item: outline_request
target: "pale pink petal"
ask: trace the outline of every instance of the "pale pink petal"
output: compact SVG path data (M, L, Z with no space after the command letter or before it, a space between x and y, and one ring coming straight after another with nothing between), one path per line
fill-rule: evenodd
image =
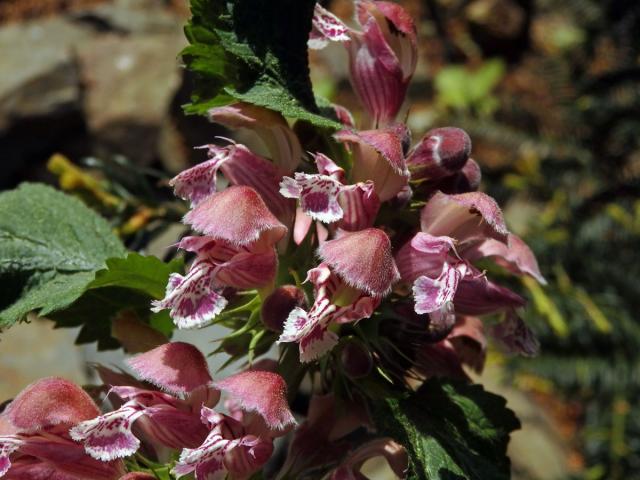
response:
M415 309L416 313L421 314L435 312L445 307L446 311L442 314L451 314L447 305L451 303L453 299L460 280L460 274L457 269L445 262L441 273L436 279L425 276L420 277L413 283L413 294L415 301Z
M22 432L31 432L57 425L71 425L94 417L99 414L99 409L87 393L78 386L67 380L57 377L50 377L36 381L24 389L11 403L7 408L4 414L9 421Z
M233 105L214 108L209 111L209 119L213 122L221 124L229 128L246 128L255 132L265 145L275 166L284 173L293 172L300 163L302 156L302 149L296 134L292 131L284 117L278 112L244 102L240 102Z
M387 1L381 1L359 0L356 5L357 16L361 25L367 26L372 17L376 20L377 24L385 38L399 60L405 80L409 80L414 73L417 61L417 31L411 15L399 4Z
M458 315L456 318L456 324L445 342L452 346L456 354L460 360L477 372L482 372L486 358L487 341L484 332L484 327L483 323L479 318L470 316L462 316Z
M258 288L269 284L274 280L277 269L278 256L273 248L263 253L243 252L238 254L228 261L220 265L216 277L218 282L225 285L239 289L249 289Z
M268 245L273 245L286 234L287 229L269 210L260 196L254 189L244 186L232 186L223 191L210 196L199 204L185 216L185 222L190 225L196 230L219 240L224 240L235 245L244 246L261 240Z
M150 439L172 449L193 448L197 447L203 442L209 432L200 420L200 416L192 411L179 410L168 405L157 405L145 408L144 416L138 420L136 425L146 434L146 438Z
M302 210L313 219L328 223L336 222L342 218L343 212L338 200L338 196L342 188L341 183L329 176L325 175L312 175L296 172L294 180L289 177L284 177L281 183L280 194L288 198L299 198Z
M209 262L202 261L194 263L186 276L171 274L167 287L167 291L164 299L152 302L152 311L156 312L166 309L170 309L170 315L177 326L182 329L203 327L210 323L227 305L227 300L216 290L220 289L214 285L214 281L217 267Z
M231 151L226 161L220 164L220 170L232 185L248 186L254 189L264 201L270 211L282 222L289 224L292 218L294 207L293 202L282 197L279 193L279 183L285 171L279 168L273 163L255 154L243 145L237 144L227 147Z
M11 467L10 455L18 449L23 443L23 442L19 437L11 435L6 436L0 436L0 477L4 476L8 472Z
M243 410L256 412L261 415L270 428L276 430L283 430L296 423L287 403L287 390L285 380L276 373L264 371L247 371L233 375L215 383L215 387L225 392L238 402Z
M535 356L539 353L540 345L535 335L527 326L522 319L513 310L509 310L506 315L503 321L493 326L490 332L493 337L498 340L505 351L510 354L518 354L529 357Z
M211 382L212 380L205 357L196 347L188 343L180 342L170 342L127 360L127 363L139 377L172 394L184 395L198 388Z
M508 231L501 211L495 200L482 192L474 192L452 195L436 192L429 200L421 212L421 230L434 236L451 236L461 244L465 243L469 246L488 237L504 242L507 240Z
M425 233L419 232L411 240L401 247L395 257L395 260L402 278L406 282L413 282L420 276L425 275L431 277L435 277L440 275L445 261L449 254L454 248L455 242L451 237L443 236L438 237Z
M268 461L274 451L273 442L270 438L260 438L250 435L243 437L240 442L232 448L228 449L224 455L223 462L233 479L234 478L246 478L258 470Z
M343 106L336 104L332 104L337 118L339 122L343 124L346 127L351 128L355 128L355 121L351 113L348 109Z
M330 176L341 183L345 184L345 173L344 169L338 166L335 162L325 155L321 153L317 153L312 155L315 161L317 168L318 172L322 175Z
M363 294L350 305L338 308L335 313L332 314L332 318L334 322L339 324L344 323L353 323L371 316L379 305L381 301L381 297L370 297Z
M478 274L465 276L459 283L454 300L457 312L466 315L484 315L515 308L523 307L526 303L524 299L509 289L498 285L490 281L483 275Z
M508 234L507 244L493 239L488 239L474 247L465 253L465 258L474 261L486 257L490 257L494 258L495 262L512 272L518 275L527 274L534 278L543 285L547 283L541 273L535 256L531 250L521 238L513 234Z
M330 42L346 42L350 41L350 30L343 22L330 12L321 6L320 3L316 3L312 23L312 28L308 44L309 48L314 49L322 49Z
M316 319L310 317L308 313L302 307L294 307L289 313L284 323L282 332L278 340L279 343L297 342L310 332L317 323Z
M189 200L192 206L197 205L200 201L216 191L217 171L221 163L227 159L229 151L220 147L210 146L216 149L212 152L211 148L209 155L210 159L182 172L173 178L168 184L174 188L175 195L185 200Z
M390 291L392 286L400 277L392 255L390 239L381 229L370 228L361 231L346 233L339 238L323 243L319 249L319 255L348 285L378 297L384 296Z
M452 175L464 167L469 157L471 150L471 141L468 135L464 130L453 127L436 128L428 132L414 148L407 158L406 162L411 172L412 179L420 179L424 178L435 179Z
M293 238L296 245L300 245L304 240L310 229L313 222L313 219L307 215L303 211L299 206L296 210L296 214L295 218Z
M307 363L320 358L336 346L338 342L338 336L321 325L318 325L308 334L299 341L300 359L301 363Z
M348 186L342 189L338 198L339 203L344 213L342 220L339 225L341 229L348 231L357 231L372 227L380 207L380 201L372 181Z
M340 142L346 142L353 145L353 163L352 177L355 182L373 182L376 193L383 202L394 198L408 182L409 173L404 162L403 143L408 139L408 132L405 127L396 126L385 128L386 129L356 132L344 130L337 133L333 136Z
M144 414L144 407L136 405L124 405L120 409L81 423L72 428L69 432L72 439L83 444L87 453L97 460L109 461L134 454L140 446L140 442L131 431L133 423Z

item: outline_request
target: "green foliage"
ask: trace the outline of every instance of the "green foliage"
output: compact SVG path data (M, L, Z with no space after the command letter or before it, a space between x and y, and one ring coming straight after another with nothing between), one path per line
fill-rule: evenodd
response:
M506 68L504 62L499 59L493 59L485 62L476 70L471 70L464 66L456 65L444 67L439 71L434 80L437 93L437 99L443 106L458 110L471 110L483 115L490 114L499 106L497 98L493 96L492 92L504 76Z
M507 408L503 398L485 391L481 386L435 379L431 379L415 393L404 399L388 398L374 407L374 418L380 433L390 436L407 448L411 464L408 478L417 480L510 479L510 463L506 453L510 433L520 427L519 423L513 412Z
M168 337L173 329L173 324L166 310L155 314L150 311L150 304L153 299L163 298L169 275L182 270L183 264L182 260L175 260L167 264L152 256L144 256L131 252L126 258L117 258L106 260L107 268L97 272L94 279L88 286L80 298L67 308L49 315L56 323L56 327L82 327L76 340L78 344L97 342L99 350L117 348L121 345L111 334L113 319L125 312L148 324Z
M96 271L104 267L107 258L124 256L125 248L113 233L107 222L76 199L43 185L33 184L23 184L18 189L0 194L0 297L0 328L4 328L24 319L29 312L34 311L41 315L46 315L69 306L78 298L93 279Z
M187 67L196 74L197 81L191 104L186 107L187 113L204 114L212 107L242 101L265 107L280 112L287 117L307 121L319 127L338 129L340 124L321 115L315 102L309 76L307 44L315 0L247 0L241 1L191 0L192 19L184 30L190 45L185 48L182 55Z

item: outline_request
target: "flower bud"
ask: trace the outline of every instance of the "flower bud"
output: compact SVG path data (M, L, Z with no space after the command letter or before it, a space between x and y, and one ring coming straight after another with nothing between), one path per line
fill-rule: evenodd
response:
M366 377L371 371L373 367L373 360L371 354L361 342L354 340L350 340L343 346L341 353L341 361L344 371L350 378L355 379Z
M284 323L291 311L296 307L304 308L305 304L304 294L300 289L293 285L285 285L278 288L265 299L262 305L261 313L261 317L264 324L268 329L277 332L282 332Z
M406 161L414 180L424 178L436 179L453 175L465 166L471 151L471 141L468 135L464 130L453 127L444 127L429 131L412 151Z
M477 191L480 185L481 179L481 169L477 162L470 157L463 168L455 174L444 179L436 185L436 189L448 194L456 194Z

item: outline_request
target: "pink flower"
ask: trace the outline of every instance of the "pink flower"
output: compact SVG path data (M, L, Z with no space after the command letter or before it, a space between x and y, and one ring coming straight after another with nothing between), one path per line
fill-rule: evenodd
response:
M513 271L541 278L534 256L522 241L508 232L499 207L489 196L478 192L450 195L437 192L427 203L421 213L422 232L415 235L413 239L402 247L395 257L403 280L412 283L416 314L429 314L434 322L443 322L451 324L456 313L467 315L484 315L500 311L509 312L525 304L524 299L508 289L492 282L471 263L485 256L495 255L504 260Z
M282 222L288 225L292 222L295 208L293 202L282 197L279 193L279 183L282 176L291 172L255 154L243 145L234 144L223 147L211 144L199 148L207 149L210 160L206 161L180 173L170 181L170 185L174 187L175 193L178 197L190 201L193 208L216 192L217 173L219 169L231 184L251 187L258 192L271 212Z
M405 163L404 154L410 141L410 134L405 124L397 124L383 129L362 131L342 130L334 135L335 139L349 145L353 152L353 168L351 174L352 182L372 182L376 193L382 203L393 198L405 188L409 179L409 172Z
M38 380L26 388L14 399L0 416L0 477L16 480L46 478L52 478L64 480L116 480L124 474L123 464L119 461L105 463L95 460L85 453L84 449L71 440L68 433L69 428L98 414L99 410L93 401L81 388L66 380L54 377Z
M234 375L214 384L218 388L232 396L234 407L230 415L224 415L206 407L202 407L201 420L207 426L209 433L203 443L196 448L187 448L183 450L173 472L178 477L194 472L196 480L203 480L211 478L224 478L227 473L231 479L242 479L247 478L262 467L270 457L273 451L273 439L285 434L296 423L289 409L286 398L286 385L282 377L272 372L251 370Z
M185 216L185 221L206 235L199 237L186 237L178 244L179 248L196 253L196 258L185 276L174 274L170 276L164 299L153 302L152 311L171 309L170 314L179 329L207 326L225 307L228 300L221 294L224 287L247 289L264 287L273 282L277 267L277 256L274 245L288 230L269 211L259 195L252 188L235 186L210 196L198 205Z
M417 46L415 25L405 10L395 3L380 1L362 0L356 2L356 19L362 31L351 30L335 16L317 4L314 15L312 31L309 44L311 48L322 48L330 41L343 43L348 50L350 62L351 82L362 104L371 117L373 126L385 126L393 122L404 101L408 84L414 72L417 61Z
M319 358L336 345L338 338L337 334L329 328L333 324L355 322L371 316L383 297L389 293L392 285L400 278L391 253L390 239L379 229L371 228L356 232L344 234L339 238L323 243L318 252L323 261L319 266L309 271L306 279L315 285L315 302L308 312L298 306L292 310L285 323L283 332L278 343L295 342L299 343L300 357L301 362L308 362Z
M453 127L444 127L429 131L412 150L407 158L407 164L411 172L412 181L426 178L432 180L453 175L464 167L469 157L471 150L471 141L466 131Z
M301 211L311 219L333 224L337 228L349 231L356 231L372 226L380 205L379 196L375 193L373 183L369 181L361 182L351 185L346 184L345 171L323 154L318 153L314 156L319 174L307 174L296 172L294 178L284 176L280 184L280 192L284 197L300 199ZM302 228L295 232L294 239L299 244L308 231L311 222L306 222Z
M127 362L140 379L157 387L157 389L141 386L139 382L121 375L118 379L124 380L127 384L114 386L109 390L124 402L120 408L80 423L71 429L70 434L74 440L81 443L88 454L97 459L107 461L132 455L140 446L140 441L132 429L135 424L145 437L160 445L175 449L199 445L208 433L200 421L200 411L203 406L214 406L221 395L212 385L212 380L205 358L199 350L187 343L173 342L161 346L132 358Z

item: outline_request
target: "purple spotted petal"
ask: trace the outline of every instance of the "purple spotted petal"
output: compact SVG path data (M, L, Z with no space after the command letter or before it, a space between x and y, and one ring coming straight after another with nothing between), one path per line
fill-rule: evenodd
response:
M346 42L350 41L350 30L343 22L330 12L321 6L320 3L316 3L312 23L312 28L308 44L310 49L322 49L330 42Z
M127 360L127 363L141 379L149 382L170 393L183 395L211 382L212 380L205 357L197 348L190 344L182 342L170 342Z
M0 436L0 477L4 476L8 472L11 467L10 455L14 452L24 443L21 439L16 436L10 435Z
M202 261L194 263L186 276L175 274L170 276L165 297L161 300L153 301L151 310L155 312L170 308L170 315L178 328L198 328L208 324L226 307L227 301L217 290L213 283L215 276L216 266L208 262Z
M326 223L332 223L340 220L343 216L343 211L338 201L338 197L341 191L342 187L341 183L329 176L325 175L312 175L296 172L295 179L285 176L280 184L280 194L288 198L299 198L302 211L314 219Z
M338 336L334 333L330 331L325 327L318 324L310 333L300 340L299 345L300 357L300 361L304 363L310 362L320 358L336 346L338 342Z
M416 313L421 314L434 312L440 310L444 307L448 309L447 304L451 303L453 299L460 280L460 274L456 268L444 262L441 274L436 279L425 276L418 277L413 285L413 294L415 301L415 309ZM450 312L442 312L447 315Z
M134 454L140 446L140 442L131 431L133 423L144 414L144 408L136 405L124 405L120 409L81 423L72 428L69 432L72 439L83 444L87 453L97 460L109 461Z
M210 153L210 159L182 172L173 178L168 184L174 188L175 195L185 200L189 200L192 206L196 205L205 198L216 191L217 172L221 163L225 161L228 155L228 150L220 149L215 152L213 156Z

